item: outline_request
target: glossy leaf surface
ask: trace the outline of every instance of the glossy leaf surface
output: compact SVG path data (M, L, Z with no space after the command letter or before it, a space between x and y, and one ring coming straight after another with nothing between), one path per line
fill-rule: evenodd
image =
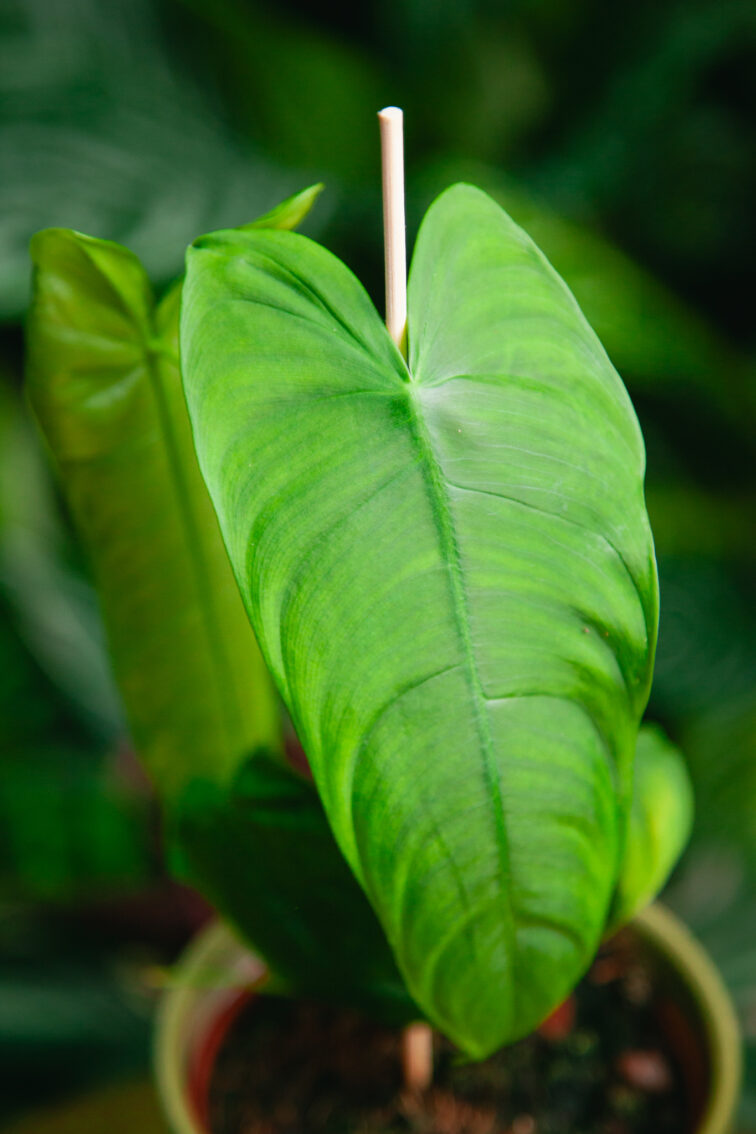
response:
M221 232L198 240L189 252L182 318L182 366L198 456L259 641L304 743L333 832L380 918L412 996L433 1021L470 1053L480 1056L528 1031L559 1002L587 964L602 934L623 851L637 726L648 692L657 624L656 568L643 499L644 446L626 391L571 295L526 235L484 193L458 185L432 205L419 234L410 277L408 366L400 356L363 288L345 266L320 247L294 234Z

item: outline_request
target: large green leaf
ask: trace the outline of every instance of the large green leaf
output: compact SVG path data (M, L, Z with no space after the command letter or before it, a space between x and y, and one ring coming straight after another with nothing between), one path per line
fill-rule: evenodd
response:
M240 755L262 744L278 744L277 708L263 662L243 610L212 509L197 466L179 375L176 352L177 294L174 288L157 307L145 271L134 255L117 245L55 228L38 234L33 240L34 296L28 327L28 387L30 399L59 468L72 512L90 553L116 671L137 748L162 792L171 795L192 775L229 775Z
M466 185L442 194L422 223L410 274L408 366L404 363L362 287L346 267L318 245L292 234L222 232L200 239L189 252L182 316L182 368L198 456L260 644L302 737L333 832L380 918L411 994L429 1017L469 1052L480 1056L526 1032L557 1003L584 969L602 933L624 850L637 726L648 692L657 624L656 565L643 500L644 446L625 389L571 295L526 235L488 197Z

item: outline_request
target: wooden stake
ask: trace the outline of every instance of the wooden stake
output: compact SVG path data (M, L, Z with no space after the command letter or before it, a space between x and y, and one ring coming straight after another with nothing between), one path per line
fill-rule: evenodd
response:
M386 326L392 338L404 355L406 350L407 299L406 242L405 223L403 131L403 111L396 107L387 107L378 113L381 141L386 300Z
M381 144L385 267L386 323L389 334L406 358L407 289L403 138L403 111L396 107L386 107L378 113ZM433 1073L433 1040L431 1027L422 1021L406 1026L402 1034L402 1061L405 1084L410 1091L421 1092L429 1086Z
M426 1090L431 1082L433 1074L433 1039L431 1027L426 1022L417 1022L407 1026L402 1033L402 1064L405 1085L410 1092L417 1093Z

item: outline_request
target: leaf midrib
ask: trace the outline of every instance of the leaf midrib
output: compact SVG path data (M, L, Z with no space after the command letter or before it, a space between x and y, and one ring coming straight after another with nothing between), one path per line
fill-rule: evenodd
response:
M426 470L434 519L437 523L444 561L447 565L454 618L464 654L464 669L467 675L482 754L485 777L493 807L499 862L500 891L504 900L508 956L514 956L515 948L514 913L510 888L505 884L510 872L508 837L503 800L497 772L491 732L486 713L486 699L475 656L469 625L470 618L457 537L443 472L433 449L431 438L418 401L420 386L410 375L410 381L405 384L416 441ZM508 990L511 1004L514 988L510 979Z

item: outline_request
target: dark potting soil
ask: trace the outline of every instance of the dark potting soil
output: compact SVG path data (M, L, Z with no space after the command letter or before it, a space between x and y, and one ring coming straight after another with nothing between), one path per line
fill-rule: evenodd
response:
M658 994L647 970L629 955L620 941L601 955L574 995L539 1031L481 1063L464 1063L446 1039L435 1036L433 1085L421 1096L408 1093L402 1085L399 1033L329 1005L259 996L249 1001L235 1020L219 1052L211 1080L209 1108L211 1134L690 1134L692 1123L680 1070L658 1024Z

